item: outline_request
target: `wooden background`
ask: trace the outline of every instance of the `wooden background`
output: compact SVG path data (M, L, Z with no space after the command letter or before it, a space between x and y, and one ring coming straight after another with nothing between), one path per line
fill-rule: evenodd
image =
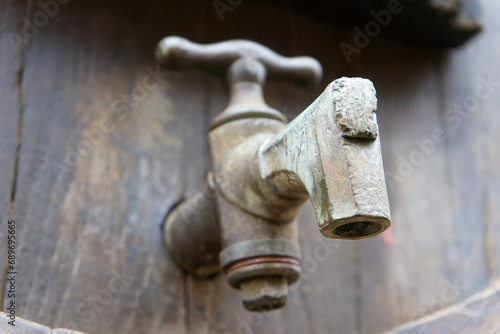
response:
M373 333L385 331L457 303L497 282L500 274L500 84L492 85L493 93L458 123L446 123L448 108L468 103L481 85L481 78L500 82L500 0L482 1L484 32L460 48L444 52L379 35L348 64L338 47L341 40L353 44L353 29L340 29L293 10L292 6L272 7L260 2L243 1L220 20L210 1L122 1L74 0L60 6L52 18L18 46L12 44L12 33L23 37L23 16L31 21L41 9L35 1L2 0L0 46L0 238L4 241L9 214L16 218L18 241L17 315L52 327L70 328L93 333ZM166 254L159 229L167 211L179 198L199 190L208 167L206 136L209 120L224 107L228 97L221 80L202 72L163 73L158 88L140 89L151 68L155 72L154 48L159 39L176 34L201 43L237 38L253 39L287 56L307 54L318 59L326 70L321 86L304 91L287 83L269 83L265 89L268 103L292 119L313 101L330 81L342 76L362 76L373 80L379 96L378 117L386 172L401 177L388 179L393 225L390 234L363 241L334 241L321 239L310 205L305 206L300 216L300 235L305 273L300 283L291 289L287 308L264 315L245 312L238 292L229 287L222 275L213 280L201 280L183 274ZM113 130L98 135L74 168L66 168L59 178L54 171L54 163L64 163L67 152L83 147L87 132L94 133L105 118ZM417 142L429 139L437 127L448 137L420 162ZM402 169L403 160L419 162L409 174ZM108 287L121 274L123 285L119 292ZM122 107L130 94L131 109ZM5 247L0 248L0 257L5 258Z

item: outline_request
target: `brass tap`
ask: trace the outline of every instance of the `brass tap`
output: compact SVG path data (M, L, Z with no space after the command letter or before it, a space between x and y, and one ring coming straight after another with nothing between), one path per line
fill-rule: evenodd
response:
M322 70L320 64L311 57L286 58L259 44L250 41L238 40L202 45L177 37L167 37L158 44L157 59L165 67L176 69L198 68L207 70L218 75L226 75L230 91L230 100L227 108L212 121L209 137L210 148L213 167L203 191L177 206L168 214L164 227L164 237L171 254L180 266L190 273L200 276L212 276L222 269L231 285L242 291L243 305L250 311L267 311L282 307L286 304L288 285L297 281L300 275L300 249L298 243L296 215L302 204L310 197L314 208L321 233L327 238L360 239L377 235L390 227L390 214L382 162L376 115L377 102L375 89L370 81L362 78L340 78L331 83L310 106L289 124L283 114L265 104L262 92L266 79L288 80L302 86L320 82ZM194 205L201 197L207 204L201 207Z

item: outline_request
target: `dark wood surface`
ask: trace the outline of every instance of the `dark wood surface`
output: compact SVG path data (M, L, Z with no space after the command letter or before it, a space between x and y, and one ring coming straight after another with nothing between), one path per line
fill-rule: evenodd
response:
M446 53L377 37L348 65L339 48L340 41L353 42L353 30L335 29L294 10L245 1L219 18L210 1L73 1L61 6L56 14L15 55L7 37L9 32L22 34L22 16L31 17L41 9L32 1L7 0L2 2L0 77L0 200L2 206L0 236L5 241L6 222L11 205L18 235L18 315L51 328L68 328L91 333L372 333L386 331L457 303L497 282L500 272L500 148L499 86L455 131L443 119L448 108L474 94L480 76L500 82L498 3L483 3L485 31L466 45ZM330 81L341 76L363 76L373 80L379 96L379 122L386 172L397 174L400 163L419 147L414 143L430 137L435 128L442 128L449 137L402 181L388 180L393 224L390 234L363 241L334 241L322 239L309 203L300 214L300 236L305 272L299 285L292 287L286 309L263 315L244 311L238 292L229 287L222 275L210 281L184 275L165 252L159 230L167 210L181 198L200 189L209 165L205 135L210 119L224 108L228 96L220 79L201 72L163 73L158 86L131 102L136 103L128 112L119 101L123 95L132 95L156 67L153 51L158 40L167 35L179 35L201 43L242 37L260 42L287 56L307 54L316 58L324 65L325 77L321 86L305 91L285 83L269 83L265 89L268 103L292 119L313 101ZM76 150L89 132L97 131L105 118L113 129L103 133L77 165L57 177L53 163L64 163L69 150Z
M266 2L272 1L276 4L286 7L293 6L335 26L359 26L363 28L367 22L373 20L373 11L379 13L383 21L390 20L390 24L384 33L390 32L396 35L402 35L406 38L418 39L421 44L443 47L457 46L463 44L470 38L480 31L479 17L481 8L480 2L476 0L453 0L449 1L435 0L416 1L408 0L395 1L387 0L298 0L281 1L277 0L262 0ZM401 12L388 19L383 13L392 6L405 8Z

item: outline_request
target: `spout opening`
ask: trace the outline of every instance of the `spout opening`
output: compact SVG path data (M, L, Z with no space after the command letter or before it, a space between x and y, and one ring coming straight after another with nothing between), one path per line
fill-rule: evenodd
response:
M351 222L337 227L333 230L333 234L341 238L354 239L367 237L378 234L382 230L383 226L378 222L366 221L358 221L356 222Z
M248 311L259 312L268 312L282 308L286 305L287 301L287 296L283 296L278 298L274 298L269 296L264 296L255 301L243 301L244 306Z

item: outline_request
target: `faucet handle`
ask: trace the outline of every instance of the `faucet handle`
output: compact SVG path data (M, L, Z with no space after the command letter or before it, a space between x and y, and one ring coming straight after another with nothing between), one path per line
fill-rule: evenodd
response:
M258 43L247 40L232 40L209 44L198 44L177 36L172 36L161 39L156 50L156 58L163 67L174 69L200 69L209 71L220 76L225 76L232 64L242 58L252 58L262 63L265 67L264 78L265 82L265 71L269 80L284 80L293 82L298 85L303 86L319 83L322 76L322 68L318 61L313 58L305 56L295 57L285 57ZM230 73L233 78L236 73ZM241 77L247 76L242 72Z

